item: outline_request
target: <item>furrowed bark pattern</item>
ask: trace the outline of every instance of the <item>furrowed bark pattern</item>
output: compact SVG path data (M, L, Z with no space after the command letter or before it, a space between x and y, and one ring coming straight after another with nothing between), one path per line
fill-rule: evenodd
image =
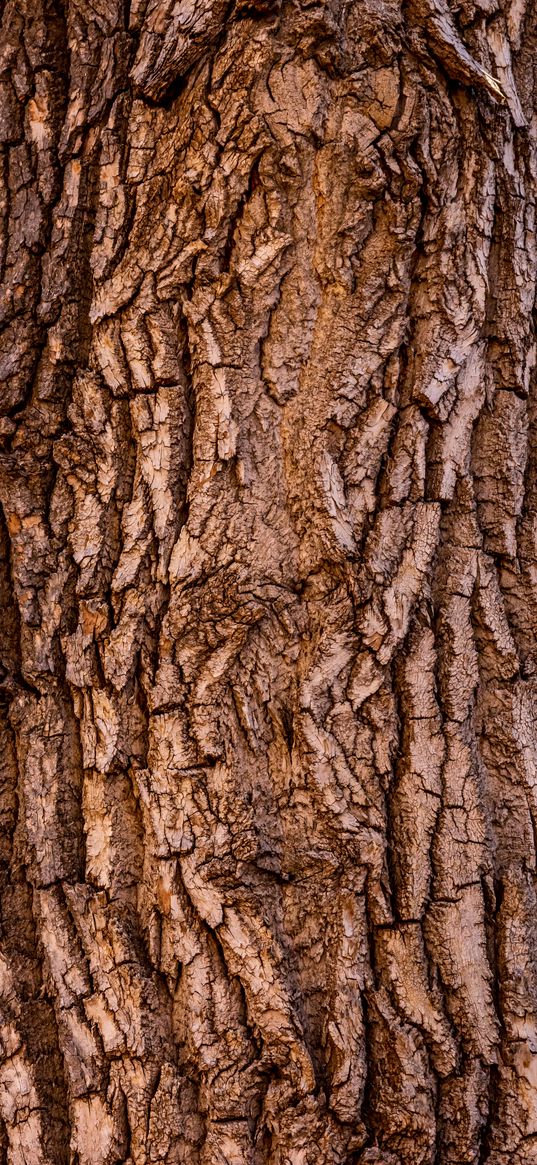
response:
M2 17L2 452L0 457L2 641L0 1162L39 1165L367 1165L526 1165L537 1160L537 622L537 426L535 380L536 17L524 0L320 0L318 4L163 0L6 0Z

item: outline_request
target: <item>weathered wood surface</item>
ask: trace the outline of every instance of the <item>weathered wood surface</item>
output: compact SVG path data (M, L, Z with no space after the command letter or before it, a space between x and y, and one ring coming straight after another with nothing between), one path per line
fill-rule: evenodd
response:
M1 955L0 1162L19 1165L529 1165L537 1160L537 469L535 365L536 11L526 0L237 0L5 0L0 38L2 166L1 672Z

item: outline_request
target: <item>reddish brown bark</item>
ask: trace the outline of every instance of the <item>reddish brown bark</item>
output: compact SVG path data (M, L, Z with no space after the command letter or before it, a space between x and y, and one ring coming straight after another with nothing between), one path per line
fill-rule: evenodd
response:
M536 16L524 0L324 0L316 4L145 0L6 0L2 15L0 88L3 173L0 502L2 638L0 1162L31 1165L528 1165L537 1160L536 661L535 223Z

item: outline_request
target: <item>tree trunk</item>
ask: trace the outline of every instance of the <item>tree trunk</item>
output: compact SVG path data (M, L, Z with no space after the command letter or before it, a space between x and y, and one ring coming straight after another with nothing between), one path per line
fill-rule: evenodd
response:
M529 1165L537 1160L537 397L534 368L537 13L523 0L234 0L5 0L2 21L2 441L1 950L0 1162L16 1165Z

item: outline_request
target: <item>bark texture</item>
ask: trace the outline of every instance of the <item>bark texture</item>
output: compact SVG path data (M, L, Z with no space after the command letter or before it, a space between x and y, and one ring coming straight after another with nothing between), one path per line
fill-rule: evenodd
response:
M523 0L186 0L5 0L0 33L2 182L1 718L0 1163L27 1165L527 1165L537 1161L537 399L534 366L537 15Z

